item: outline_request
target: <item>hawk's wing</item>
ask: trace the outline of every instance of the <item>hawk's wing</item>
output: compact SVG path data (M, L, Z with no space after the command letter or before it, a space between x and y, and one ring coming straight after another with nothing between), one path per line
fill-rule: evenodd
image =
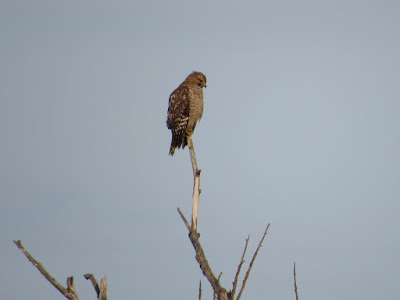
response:
M188 86L182 85L175 90L171 93L169 100L168 114L167 121L167 126L172 132L172 142L171 146L176 147L186 146L186 131L189 121L189 111L190 113L189 104L190 90Z

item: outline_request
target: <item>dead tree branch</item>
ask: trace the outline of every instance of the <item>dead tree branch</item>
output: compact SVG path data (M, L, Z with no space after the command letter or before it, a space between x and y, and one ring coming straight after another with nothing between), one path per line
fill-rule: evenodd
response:
M221 275L217 278L212 271L207 260L203 249L201 245L199 240L200 234L195 231L191 230L191 228L185 217L178 207L178 211L181 217L189 232L189 238L194 248L196 253L195 257L202 271L204 276L208 279L213 289L214 293L214 298L216 294L218 300L229 300L234 299L234 295L236 288L240 270L244 262L244 258L247 248L249 240L249 236L246 240L245 248L233 283L233 288L232 292L227 292L227 290L220 285L219 279ZM241 289L238 296L236 300L239 300L244 289L251 270L257 255L267 234L270 224L268 224L263 236L256 250L250 263L244 279L242 285Z
M239 300L244 289L248 278L254 262L259 250L260 249L265 238L267 234L270 224L268 224L263 236L259 243L259 244L257 248L250 263L244 279L242 285L241 289L238 295L237 300Z
M39 271L56 289L68 299L73 300L78 300L78 296L73 284L73 276L67 278L67 288L65 288L60 284L46 271L40 262L33 258L30 254L22 245L21 241L19 240L14 242L21 251L27 258ZM97 294L97 298L100 300L107 300L106 294L107 288L107 282L106 275L101 281L100 288L95 277L91 274L86 274L83 276L87 279L90 279L94 287Z
M67 278L67 288L65 288L54 279L44 268L41 264L41 263L34 259L30 254L22 245L21 241L19 239L18 241L14 241L14 242L17 246L27 258L39 271L56 289L68 299L73 300L78 300L78 297L76 293L75 289L73 285L73 278L72 276Z
M107 276L105 276L102 280L101 278L100 288L97 281L93 275L88 273L83 276L88 280L91 280L93 286L97 294L97 298L100 300L106 300L107 282Z
M221 274L217 279L212 271L207 260L204 252L199 240L200 235L197 231L198 211L199 207L200 183L200 170L198 170L193 141L190 135L187 138L191 159L194 178L193 197L192 220L191 227L185 217L178 207L178 211L189 232L189 238L196 252L196 258L203 273L210 283L214 292L214 299L216 296L218 300L232 300L236 291L237 283L241 268L244 262L244 257L247 249L249 238L247 238L245 247L233 284L233 290L229 292L224 288L221 285L219 281ZM269 223L252 259L248 270L246 274L240 291L237 300L239 300L244 289L253 264L266 235L270 224ZM199 295L199 299L201 296L201 288L200 286Z
M98 297L99 300L107 300L106 291L107 293L107 276L105 276L105 277L101 279L100 286L100 293Z
M294 275L294 288L296 299L297 300L299 299L298 294L297 287L296 272L296 264L294 261L294 267L293 271Z
M231 298L234 299L235 294L237 286L237 283L239 276L241 268L244 262L244 259L248 244L250 236L250 234L246 240L245 247L237 270L233 284L233 286L231 296L232 294Z
M187 228L189 232L191 232L191 228L185 217L181 211L180 208L177 208L178 212L180 215Z
M201 280L200 279L199 290L199 300L201 300L202 292Z
M197 227L198 213L199 206L200 184L200 176L201 170L198 169L197 164L194 148L193 142L191 136L188 136L188 143L191 159L194 178L193 197L192 219L192 230L197 231Z
M96 292L98 298L99 298L100 292L100 288L97 281L93 275L88 273L84 275L84 278L88 280L91 280L91 282Z
M191 229L185 217L182 213L178 207L178 211L182 219L189 231L189 238L195 250L196 254L195 258L196 258L203 273L210 283L215 293L217 294L218 300L228 300L228 294L226 290L220 284L218 280L212 271L206 258L205 254L201 245L199 241L200 234L193 230L189 230Z

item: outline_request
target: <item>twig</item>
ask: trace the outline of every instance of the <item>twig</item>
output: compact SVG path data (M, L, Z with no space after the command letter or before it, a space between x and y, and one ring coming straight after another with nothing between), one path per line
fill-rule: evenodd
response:
M188 143L191 159L194 178L193 197L192 222L192 230L197 231L198 210L199 206L200 184L200 174L201 170L198 170L196 158L194 148L193 142L191 136L188 136L187 141L188 139Z
M244 279L242 285L241 289L238 295L237 300L239 300L244 289L248 278L254 262L259 250L260 249L265 238L267 234L270 224L268 224L265 231L263 236L259 243L259 244L256 250L250 263Z
M181 217L187 228L189 232L191 232L191 228L185 217L181 211L179 207L177 209L179 214L180 214Z
M233 286L231 296L232 294L231 299L234 299L235 294L237 286L237 283L241 268L244 262L244 260L245 254L247 249L250 236L250 234L246 240L245 246L241 259L240 263L237 270L233 284Z
M77 294L73 285L73 278L72 276L67 278L67 288L65 288L60 284L47 272L41 264L41 263L34 259L30 254L22 245L21 241L19 239L18 241L14 241L14 242L17 246L27 258L39 271L56 289L68 299L73 300L78 300L78 298Z
M93 275L88 273L84 275L84 278L88 280L91 280L93 286L96 292L97 296L98 299L100 294L100 289L97 281Z
M217 280L218 280L219 285L220 283L220 279L223 273L224 272L220 272L220 273ZM213 295L213 299L215 300L217 295L215 291L214 291Z
M296 300L298 300L299 299L298 294L297 287L296 272L296 264L294 261L294 271L293 269L294 275L294 289L296 297Z
M199 288L199 300L201 300L202 293L202 289L200 288L202 288L201 284L201 280L200 279Z

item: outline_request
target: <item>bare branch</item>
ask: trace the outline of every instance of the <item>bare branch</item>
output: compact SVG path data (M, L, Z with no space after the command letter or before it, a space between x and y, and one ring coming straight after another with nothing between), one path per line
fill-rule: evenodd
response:
M67 288L68 292L74 295L77 295L76 291L73 284L73 276L71 276L67 278Z
M244 289L248 278L254 262L259 250L260 249L265 238L267 234L270 224L268 224L265 231L263 236L259 243L259 244L256 250L250 263L244 279L242 285L241 289L238 295L237 300L239 300Z
M199 234L196 232L192 231L189 233L189 237L195 250L196 254L196 259L198 262L203 273L209 281L213 288L217 293L222 289L218 280L213 273L208 263L201 245L198 239L199 239Z
M97 281L93 275L88 273L84 275L84 278L88 280L91 280L93 286L96 292L97 296L98 299L100 294L100 289Z
M199 290L199 300L201 300L202 293L202 289L200 288L202 288L201 284L201 280L200 279Z
M99 300L107 300L106 291L107 293L107 276L105 276L105 277L101 279L100 288L100 293L98 297Z
M193 172L194 178L197 174L198 176L198 170L196 158L194 148L193 141L190 135L186 138L188 139L188 143L191 159Z
M298 300L299 299L298 294L297 287L296 272L296 264L294 261L294 271L293 269L294 275L294 289L296 297L296 300Z
M244 252L233 283L233 295L230 291L229 294L221 285L219 281L221 273L217 280L209 265L199 240L200 234L197 233L197 227L199 203L200 187L200 170L198 170L193 141L190 135L187 138L191 159L194 178L193 197L192 222L191 227L178 207L179 213L189 232L189 236L196 253L196 258L203 273L210 283L214 291L214 299L216 296L218 300L228 300L232 299L236 290L238 278L240 273L241 268L244 262L244 258L248 243L249 237L246 241ZM255 259L269 228L269 223L267 228L254 255L252 260L251 260L249 268L246 274L237 300L239 300L244 288ZM200 292L199 297L202 296Z
M187 222L186 219L178 207L178 211L181 217L189 231L189 238L195 250L196 254L196 258L203 273L210 283L219 300L228 300L228 294L226 290L221 286L218 280L213 273L209 265L202 247L199 241L200 234L193 230L190 230L190 227Z
M178 211L181 217L187 228L189 232L191 232L191 228L185 217L181 211L180 208L177 208Z
M198 210L199 206L200 184L200 170L198 170L196 158L194 148L193 142L191 136L188 136L187 141L188 139L188 143L191 159L192 165L194 178L193 197L192 221L192 230L197 231Z
M244 262L244 260L245 254L247 249L250 236L250 234L246 240L245 247L237 270L233 284L233 286L231 296L232 294L231 299L234 299L235 294L237 286L237 283L239 276L241 268Z
M65 288L60 284L47 272L41 264L41 263L34 259L30 254L22 245L21 241L19 239L18 241L14 241L14 242L21 251L27 258L39 271L56 289L68 299L73 300L78 300L78 297L76 293L75 289L73 285L73 278L72 276L67 278L67 288Z

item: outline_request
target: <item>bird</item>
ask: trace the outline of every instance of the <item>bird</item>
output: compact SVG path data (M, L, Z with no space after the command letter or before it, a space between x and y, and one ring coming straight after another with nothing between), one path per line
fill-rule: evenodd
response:
M200 72L194 71L186 77L186 79L170 94L167 116L167 128L171 130L172 136L169 154L173 156L176 148L182 148L183 150L188 143L188 139L193 133L197 123L201 119L203 112L203 87L207 86L206 76Z

